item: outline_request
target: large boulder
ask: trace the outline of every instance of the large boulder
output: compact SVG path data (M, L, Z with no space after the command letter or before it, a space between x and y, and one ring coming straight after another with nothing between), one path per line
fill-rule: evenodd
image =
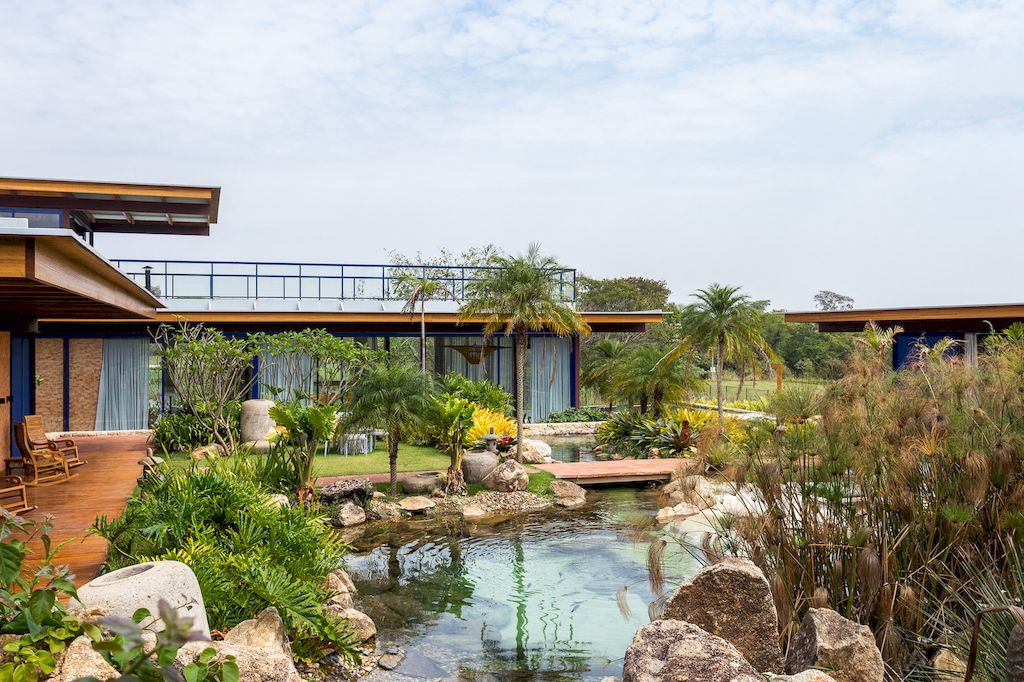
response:
M550 487L555 499L555 504L568 508L575 508L585 504L586 490L577 484L570 481L560 479L556 479L551 482Z
M527 463L543 463L551 457L552 451L550 445L543 441L533 439L525 438L516 446L514 446L512 450L520 461Z
M824 672L817 670L808 670L792 675L778 675L767 673L764 675L766 682L837 682L834 678Z
M705 567L679 587L668 603L663 618L691 622L710 633L727 640L757 669L764 672L782 672L783 660L779 640L778 619L769 584L762 571L748 559L728 558L720 562Z
M276 404L272 400L246 400L241 404L240 421L240 431L241 441L245 442L265 440L268 433L276 426L276 422L269 415L269 410Z
M796 634L791 640L785 666L786 672L791 674L814 668L826 671L838 682L882 682L884 675L884 664L870 629L845 618L833 610L821 608L810 608L804 617Z
M338 509L334 518L334 524L343 527L348 527L364 523L366 520L366 513L363 508L350 501L343 503Z
M1007 644L1006 663L1007 678L1008 682L1015 682L1020 680L1024 680L1024 630L1019 626L1015 626L1012 631Z
M158 603L162 599L175 608L180 616L192 618L192 629L200 632L204 637L209 638L210 632L205 606L199 584L195 575L187 565L176 561L158 561L132 565L100 576L80 587L77 592L78 599L70 604L73 610L92 609L102 610L110 615L131 618L138 608L146 608L155 616L158 612ZM162 630L164 625L162 620L156 619L152 628Z
M267 607L253 619L243 621L227 632L223 639L225 643L261 649L272 652L291 656L292 652L286 630L278 611L275 607Z
M404 477L401 481L402 490L408 495L429 495L435 491L440 490L443 486L443 481L435 471L428 473L424 473L414 474Z
M352 478L334 481L326 484L318 489L318 494L322 502L329 503L341 503L349 500L363 506L371 498L375 490L373 485L368 478Z
M344 608L335 604L328 604L325 609L329 615L348 621L350 625L353 640L357 642L364 642L374 638L377 632L376 625L370 617L354 608Z
M479 483L499 465L499 459L498 454L484 451L473 451L464 453L461 468L466 484Z
M85 635L76 638L66 649L59 664L59 670L55 671L51 679L57 682L72 682L81 678L92 678L98 680L111 680L120 677L120 673L109 664L98 652L93 649L91 640Z
M239 679L245 682L302 682L290 655L277 650L243 645L226 641L193 641L185 644L179 649L173 665L180 671L190 664L198 661L202 652L211 647L216 653L214 661L223 662L230 656L234 656L239 672Z
M402 515L399 505L384 499L373 498L367 504L366 513L368 519L375 520L383 520L400 518Z
M329 574L325 581L325 587L329 594L327 605L333 605L343 609L353 608L354 605L353 598L356 593L356 589L350 577L344 570L338 569Z
M435 507L436 503L432 500L426 497L420 496L405 497L399 501L398 506L403 510L412 513L422 513Z
M623 682L731 682L738 680L753 682L760 679L757 670L728 642L703 630L694 624L676 620L656 620L640 628L626 651L623 668Z
M529 477L525 468L519 463L512 459L508 459L481 481L486 489L502 492L514 492L527 490Z
M967 669L965 662L947 648L943 648L939 650L930 663L933 675L932 679L938 682L963 682ZM1016 676L1009 679L1024 679L1024 676ZM1018 673L1023 672L1018 670Z

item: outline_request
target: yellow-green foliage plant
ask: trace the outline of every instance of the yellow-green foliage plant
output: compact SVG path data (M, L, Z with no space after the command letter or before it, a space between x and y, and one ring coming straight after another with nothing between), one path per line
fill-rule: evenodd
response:
M465 442L472 446L480 446L484 441L484 436L492 432L498 436L506 435L515 437L516 431L516 425L515 421L500 413L477 405L473 412L473 424L468 433Z
M726 551L752 558L767 574L776 603L785 645L809 606L828 606L871 628L894 678L909 674L952 635L941 616L956 594L958 604L982 602L973 578L982 565L997 579L1015 570L1015 553L1024 533L1024 340L1008 334L992 337L974 368L953 355L950 341L919 351L912 364L897 372L890 367L893 332L868 328L848 362L845 376L827 388L818 403L820 418L806 420L806 408L789 404L773 434L753 437L747 450L749 464L739 475L752 484L765 512L725 522L719 536Z

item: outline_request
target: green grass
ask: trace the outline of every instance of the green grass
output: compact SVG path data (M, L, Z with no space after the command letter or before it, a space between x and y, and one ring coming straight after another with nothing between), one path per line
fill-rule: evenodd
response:
M749 375L740 392L740 400L756 400L775 392L776 384L773 379L766 377L759 378L755 389ZM725 401L730 402L737 399L737 392L740 383L738 377L727 372L723 379L723 392ZM784 374L783 381L783 387L799 384L816 386L826 383L825 380L802 378L795 378ZM716 383L712 380L705 383L704 396L713 399L716 392Z
M316 457L314 469L317 476L365 475L389 472L388 454L384 444L381 441L373 452L363 455L350 455L346 456L334 454ZM442 471L447 469L450 460L448 455L432 447L401 443L399 447L398 460L398 472L416 471ZM170 456L169 462L174 466L183 468L189 465L190 460L187 453L175 453Z

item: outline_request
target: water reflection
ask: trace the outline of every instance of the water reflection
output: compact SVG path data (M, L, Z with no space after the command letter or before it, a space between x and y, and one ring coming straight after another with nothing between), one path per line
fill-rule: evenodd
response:
M361 593L360 607L377 622L380 642L399 644L415 654L395 673L377 673L377 679L456 677L465 679L551 680L620 675L622 656L637 628L647 621L648 603L654 599L646 582L645 543L634 542L627 520L636 513L653 514L658 504L651 493L628 489L610 489L591 493L594 503L578 512L549 512L514 518L492 525L466 525L459 519L407 522L376 529L353 541L359 552L349 558L349 570ZM672 575L689 575L698 567L690 556L676 553L668 558ZM626 597L632 614L624 619L616 604L615 593L624 584L631 586Z

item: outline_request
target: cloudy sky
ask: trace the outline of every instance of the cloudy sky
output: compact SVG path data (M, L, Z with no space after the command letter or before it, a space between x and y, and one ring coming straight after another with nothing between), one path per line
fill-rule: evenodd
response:
M513 252L536 240L566 263L594 276L642 275L668 280L677 300L711 281L735 283L783 308L810 308L814 292L827 287L853 296L859 306L1024 301L1024 3L1019 0L677 0L673 2L461 2L446 0L237 2L0 1L0 175L220 185L223 189L220 219L211 238L100 236L96 244L108 256L377 263L389 248L413 254L494 242Z

